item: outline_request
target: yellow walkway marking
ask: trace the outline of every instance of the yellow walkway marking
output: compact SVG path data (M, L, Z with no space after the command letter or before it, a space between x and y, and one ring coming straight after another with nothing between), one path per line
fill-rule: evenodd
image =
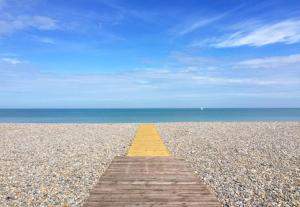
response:
M128 156L169 156L170 154L168 150L164 144L158 132L153 124L143 124L139 126L134 139L128 151L127 157Z

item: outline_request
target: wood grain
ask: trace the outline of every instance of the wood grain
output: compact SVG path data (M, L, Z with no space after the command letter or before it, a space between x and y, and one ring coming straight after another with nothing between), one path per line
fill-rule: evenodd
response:
M183 206L188 207L203 206L220 207L221 205L217 199L197 177L187 163L183 160L170 157L116 157L100 179L98 184L95 185L85 203L83 207L131 207L135 206L144 207L154 207L158 206L175 207Z

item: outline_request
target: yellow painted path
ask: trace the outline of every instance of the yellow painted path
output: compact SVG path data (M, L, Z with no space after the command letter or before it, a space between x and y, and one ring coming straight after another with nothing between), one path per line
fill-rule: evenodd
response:
M143 124L138 127L138 128L134 139L128 151L127 157L128 156L170 156L170 154L168 150L164 144L156 128L153 124Z

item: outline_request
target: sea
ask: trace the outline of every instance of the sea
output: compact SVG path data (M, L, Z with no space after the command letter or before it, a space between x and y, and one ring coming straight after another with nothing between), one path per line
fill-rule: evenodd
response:
M239 121L300 121L300 108L167 108L144 109L138 108L140 109L0 109L0 123L147 123L170 122L207 122L228 121L230 122Z

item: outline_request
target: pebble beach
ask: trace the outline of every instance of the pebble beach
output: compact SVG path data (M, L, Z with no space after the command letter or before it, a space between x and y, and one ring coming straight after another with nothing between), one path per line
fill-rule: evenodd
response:
M174 156L183 158L190 162L192 167L199 176L217 196L225 206L300 206L300 122L242 122L204 123L181 123L159 124L159 130L161 135Z
M36 206L58 206L62 207L77 206L81 206L85 198L89 195L89 191L96 183L111 161L116 156L125 154L132 138L135 132L135 125L119 124L107 125L103 124L13 124L0 124L0 206L4 207L19 206L17 207Z
M200 122L198 123L168 123L156 124L160 134L173 156L183 158L189 162L201 180L213 191L224 206L299 206L300 194L299 180L300 176L300 122ZM133 124L0 124L0 206L81 206L92 188L114 157L118 155L125 155L134 135L137 125Z

